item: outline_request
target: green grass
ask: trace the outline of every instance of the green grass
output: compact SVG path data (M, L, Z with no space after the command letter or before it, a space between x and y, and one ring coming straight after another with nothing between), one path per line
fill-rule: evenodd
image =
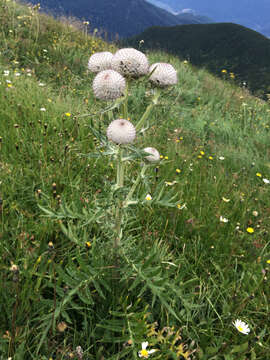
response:
M83 347L85 359L135 359L143 341L149 341L149 348L159 349L150 357L154 359L181 359L182 344L192 359L256 359L267 360L270 348L269 327L269 228L270 207L268 202L270 187L262 179L270 179L269 144L270 137L269 104L251 96L247 92L162 52L147 53L150 62L169 62L178 70L179 84L163 92L149 119L149 127L144 136L138 135L135 146L139 148L155 146L163 157L158 165L149 168L134 195L139 202L124 212L122 245L116 255L113 245L114 204L128 191L141 168L139 157L128 163L123 194L112 192L115 181L115 163L112 157L101 154L108 148L103 139L108 122L106 112L98 133L92 132L100 118L98 113L107 105L93 97L92 86L93 75L87 73L87 60L94 51L115 50L113 46L19 4L0 0L1 27L0 88L1 185L0 264L0 359L56 359L79 358L75 353L77 345ZM151 85L144 79L131 82L127 116L136 125L151 100ZM231 323L239 318L250 324L250 335L240 334ZM162 206L168 194L175 195L175 202L184 208ZM157 197L163 184L165 193L159 202ZM143 200L148 192L154 198L150 203ZM116 118L122 114L115 108L112 115ZM220 221L220 216L228 218L227 224ZM96 158L90 155L98 152L102 155ZM255 229L253 234L247 232L248 227ZM18 272L10 268L17 264Z

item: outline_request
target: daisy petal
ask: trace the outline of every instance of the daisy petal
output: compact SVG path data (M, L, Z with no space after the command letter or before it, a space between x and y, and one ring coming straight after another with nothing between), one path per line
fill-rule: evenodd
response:
M142 345L142 349L145 350L147 348L148 344L148 342L143 342Z

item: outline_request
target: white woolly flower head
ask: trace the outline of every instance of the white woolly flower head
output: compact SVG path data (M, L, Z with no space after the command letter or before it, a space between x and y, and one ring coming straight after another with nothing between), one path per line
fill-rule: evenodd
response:
M93 88L94 94L98 99L105 100L113 100L118 98L122 96L124 92L126 84L125 79L122 75L117 72L113 70L103 70L97 74L93 81Z
M120 73L124 76L137 77L144 75L148 73L149 65L147 57L141 52L133 48L124 48L117 51L114 55L112 59L112 68Z
M136 130L132 123L130 121L123 119L116 119L110 123L107 129L107 135L108 139L118 144L127 144L133 142L136 136Z
M160 155L157 149L156 149L152 147L146 147L148 148L144 148L143 151L150 154L151 155L149 155L145 157L148 161L152 162L156 162L160 160Z
M171 64L165 63L156 63L152 65L151 65L149 69L149 75L152 71L153 72L149 78L151 82L160 87L164 87L177 84L178 79L177 77L177 73L173 66Z
M111 61L113 57L113 54L105 51L106 52L102 52L94 53L89 59L88 64L88 68L91 72L96 73L97 73L104 70L111 69Z

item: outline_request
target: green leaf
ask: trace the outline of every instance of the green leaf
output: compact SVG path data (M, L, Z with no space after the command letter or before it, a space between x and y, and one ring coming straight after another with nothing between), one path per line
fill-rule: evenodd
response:
M245 342L245 343L238 345L233 346L232 351L231 349L231 353L238 353L246 351L248 348L248 344L249 346L248 342Z

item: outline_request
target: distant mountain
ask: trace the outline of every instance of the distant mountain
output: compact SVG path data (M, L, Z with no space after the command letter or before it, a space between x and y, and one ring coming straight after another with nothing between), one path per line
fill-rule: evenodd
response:
M84 20L89 21L92 29L97 28L108 33L108 38L113 39L118 35L120 38L132 36L141 32L147 28L155 25L162 26L173 26L179 24L196 23L200 20L195 17L189 18L176 16L169 12L153 5L143 0L29 0L34 4L40 3L41 9L49 11L56 15L60 15L73 16Z
M226 69L228 74L224 77L229 77L229 72L234 73L236 82L240 84L246 82L250 90L257 95L262 95L270 92L270 40L262 35L252 30L236 24L228 23L217 23L215 24L202 24L186 25L170 27L153 27L146 30L137 36L127 40L126 45L137 47L139 40L144 39L144 49L155 49L162 50L179 56L182 60L186 59L196 66L202 66L214 73L220 75L222 69Z
M228 0L221 2L217 0L147 0L148 2L167 9L169 11L173 12L192 11L196 14L204 15L212 19L217 22L230 22L237 23L261 32L265 33L264 28L269 26L270 2L269 0ZM267 32L269 37L268 29Z

